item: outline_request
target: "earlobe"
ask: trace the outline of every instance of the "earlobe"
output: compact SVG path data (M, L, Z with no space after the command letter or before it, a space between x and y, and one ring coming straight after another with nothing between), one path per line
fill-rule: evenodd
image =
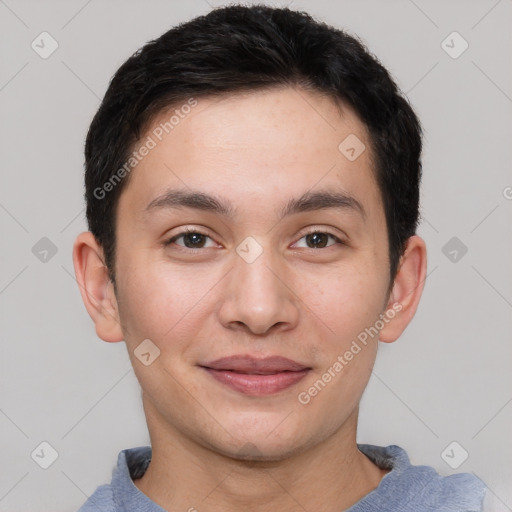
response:
M408 239L404 253L400 261L399 269L395 278L391 294L387 306L386 314L388 321L380 332L379 341L390 343L398 339L414 316L418 306L422 293L426 276L427 260L425 242L419 236L415 235Z
M95 325L97 335L105 341L112 342L122 341L124 337L121 329L116 298L112 282L109 277L107 268L104 263L102 249L91 232L84 232L77 237L73 249L73 260L76 278L84 304Z

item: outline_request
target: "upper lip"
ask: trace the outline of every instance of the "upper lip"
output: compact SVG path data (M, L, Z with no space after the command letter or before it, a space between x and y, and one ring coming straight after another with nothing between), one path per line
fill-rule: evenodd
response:
M224 357L200 366L216 370L228 370L243 373L274 373L286 371L300 371L310 368L290 359L280 356L271 356L263 358L258 358L248 355L235 355Z

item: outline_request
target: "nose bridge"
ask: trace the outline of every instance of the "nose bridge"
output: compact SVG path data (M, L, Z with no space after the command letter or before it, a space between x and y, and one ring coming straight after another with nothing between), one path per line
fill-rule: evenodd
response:
M273 300L277 300L281 294L280 283L276 276L277 272L272 269L273 262L267 250L267 254L259 256L257 260L249 263L240 258L237 262L234 274L239 287L239 294L246 297L247 300L256 304L264 297L267 299L265 303L269 304Z
M229 277L229 289L221 306L221 320L225 326L243 324L254 333L263 334L278 324L283 327L295 325L298 320L298 312L294 297L289 288L282 282L279 259L268 249L263 250L261 246L257 247L252 240L241 242L234 259L234 267Z

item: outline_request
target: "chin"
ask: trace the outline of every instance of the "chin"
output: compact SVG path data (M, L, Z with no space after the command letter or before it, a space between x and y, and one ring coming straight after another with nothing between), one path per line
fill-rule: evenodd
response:
M225 456L236 460L255 463L262 462L280 462L289 458L294 454L301 451L301 447L292 442L288 443L282 443L278 444L269 442L264 442L261 440L256 440L257 444L248 440L240 446L214 446L215 451Z
M295 453L305 450L307 445L314 444L311 440L307 440L308 435L297 422L297 415L292 413L288 416L284 414L266 414L262 413L256 414L247 414L242 417L238 416L231 421L220 422L233 436L227 434L210 445L211 448L233 459L252 461L280 461L288 458Z

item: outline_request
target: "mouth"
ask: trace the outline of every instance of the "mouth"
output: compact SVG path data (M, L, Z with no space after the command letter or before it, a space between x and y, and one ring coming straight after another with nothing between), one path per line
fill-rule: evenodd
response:
M239 355L222 358L200 366L212 377L217 381L243 394L253 396L271 395L287 389L302 380L309 372L311 368L292 360L279 356L273 356L261 359L246 355Z

